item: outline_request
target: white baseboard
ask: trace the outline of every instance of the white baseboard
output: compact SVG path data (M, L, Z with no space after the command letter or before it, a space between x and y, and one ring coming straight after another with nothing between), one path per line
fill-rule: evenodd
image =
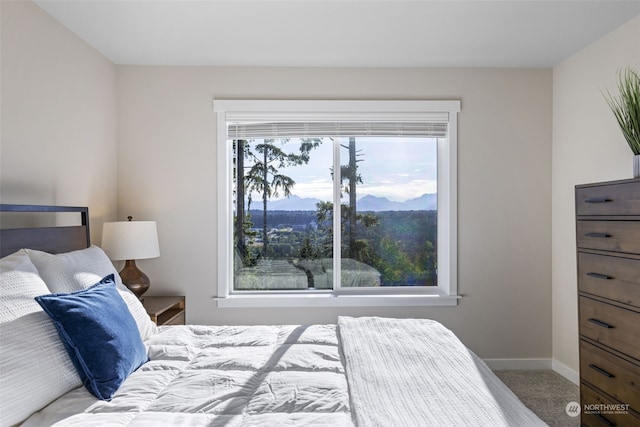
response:
M552 359L484 359L485 363L493 370L518 370L541 369L552 369Z
M575 384L579 385L580 380L579 379L579 372L572 369L566 365L554 359L552 362L552 369L556 372Z

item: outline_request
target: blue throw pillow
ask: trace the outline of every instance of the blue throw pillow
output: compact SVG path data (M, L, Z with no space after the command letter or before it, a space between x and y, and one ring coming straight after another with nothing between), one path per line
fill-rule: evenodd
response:
M93 395L102 400L110 400L124 380L141 365L149 360L135 321L126 304L116 289L113 273L98 283L84 290L71 293L44 295L34 298L53 321L69 355L85 386Z

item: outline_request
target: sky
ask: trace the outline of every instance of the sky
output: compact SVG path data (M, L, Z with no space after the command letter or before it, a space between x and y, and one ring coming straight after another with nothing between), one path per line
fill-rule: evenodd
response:
M364 183L358 185L358 198L368 195L388 198L389 200L401 202L429 193L437 193L437 140L432 138L400 138L396 137L382 138L361 138L356 139L356 148L362 155L358 164L358 171ZM331 140L325 139L321 145L310 153L310 161L306 165L279 169L281 173L297 181L291 193L302 198L314 198L322 200L331 200L333 188L330 169L333 159ZM299 141L293 139L284 147L289 152L298 152ZM344 165L348 164L348 150L342 147L340 163ZM348 145L348 138L343 138L342 145ZM270 200L282 199L284 195L280 195ZM253 195L254 200L260 199L260 195Z

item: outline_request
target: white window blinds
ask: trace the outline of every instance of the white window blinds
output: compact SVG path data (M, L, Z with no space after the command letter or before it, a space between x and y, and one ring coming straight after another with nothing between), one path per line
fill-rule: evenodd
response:
M302 137L330 137L385 136L420 137L428 137L439 138L447 136L449 116L448 112L409 113L401 112L355 113L351 112L337 113L329 113L323 112L309 113L280 112L276 113L246 112L241 113L227 112L226 118L227 132L227 139L260 139Z

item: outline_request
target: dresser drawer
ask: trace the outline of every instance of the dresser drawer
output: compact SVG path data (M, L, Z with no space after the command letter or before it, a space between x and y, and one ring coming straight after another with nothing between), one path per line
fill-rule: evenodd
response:
M640 259L635 259L578 252L578 275L579 291L599 296L633 306L640 307Z
M640 383L636 381L640 376L640 366L628 362L600 348L581 340L580 345L580 366L581 378L623 403L628 404L636 411L640 411Z
M640 313L597 301L580 295L579 302L580 334L602 344L634 358L640 361L640 340L638 340L638 329L640 326Z
M594 390L581 383L580 391L581 399L581 427L604 427L608 426L631 427L640 427L640 418L636 417L632 412L626 410L625 404L611 400L599 394Z
M638 182L630 182L600 186L581 187L576 189L576 211L577 215L640 215L640 181Z
M577 242L578 248L589 249L594 249L627 253L640 254L640 229L638 222L630 221L589 221L581 220L577 222Z

